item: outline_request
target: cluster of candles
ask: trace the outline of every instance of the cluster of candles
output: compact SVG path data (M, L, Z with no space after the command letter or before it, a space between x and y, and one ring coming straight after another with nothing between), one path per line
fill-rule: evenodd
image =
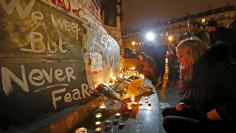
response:
M100 121L96 121L95 124L95 133L101 133L102 129L101 126L102 122Z
M101 127L102 123L100 120L102 118L102 114L103 113L99 112L95 114L95 117L97 121L93 124L95 124L95 130L94 128L95 132L96 133L101 133L102 129ZM104 103L102 103L99 107L100 110L102 111L106 109L106 107Z
M95 124L95 133L101 133L102 131L102 127L101 129L102 122L100 120L102 117L103 116L101 112L99 112L95 114L95 117L97 121L93 124ZM119 124L118 128L123 128L124 126L124 122L120 122L119 121L120 119L121 115L122 114L117 112L114 117L113 124L118 124L118 121L119 123ZM112 121L110 120L106 120L104 125L106 126L105 129L106 130L108 131L109 130L112 128ZM100 105L99 108L102 112L104 109L105 111L106 107L104 103Z
M135 97L133 95L130 100L132 101L129 103L127 103L127 109L130 111L132 111L132 106L137 106L138 104L139 103L135 102Z
M121 115L121 113L115 113L115 114L114 118L113 123L112 122L112 120L106 120L104 124L106 126L105 129L107 131L111 130L112 128L112 124L115 125L118 124L118 128L120 129L124 127L125 126L124 122L121 121L119 122ZM102 122L98 120L102 118L102 113L96 113L95 118L96 116L97 121L95 123L95 127L94 132L97 133L101 133L102 131L102 127L101 129ZM86 133L88 132L86 128L85 127L81 127L79 128L74 132L77 133Z
M142 102L140 99L139 103L135 102L135 97L132 96L131 98L131 102L129 103L127 103L127 109L130 111L132 111L132 107L134 106L138 106L136 105L142 106ZM150 101L148 96L145 96L144 98L144 102L149 106L151 106L151 101Z
M121 115L121 113L117 112L116 114L115 112L113 123L112 120L106 120L104 124L105 126L105 130L107 131L111 130L112 126L112 124L115 125L113 124L118 124L118 128L120 129L124 127L124 122L119 122ZM101 129L102 122L100 121L103 116L104 115L100 112L99 112L95 114L95 117L97 121L93 124L95 124L95 127L94 132L97 133L101 133L102 131L102 127ZM140 99L139 103L135 102L135 98L133 95L130 100L132 101L128 103L127 102L127 107L129 111L132 111L132 107L137 105L142 106L142 102ZM75 133L87 133L87 129L83 127L79 128L78 128ZM149 106L151 106L151 103L148 96L145 96L144 98L144 102ZM99 108L102 111L106 109L106 107L104 103L100 105Z
M142 78L144 78L144 75L139 73L140 72L137 72L135 67L130 67L129 69L125 70L121 70L120 75L119 73L119 78L124 78L122 77L127 78L128 78L132 76L136 76Z
M101 127L102 123L103 122L99 121L100 118L102 118L102 113L96 113L95 117L98 119L98 121L95 122L95 133L101 133L102 129ZM106 126L105 129L107 131L109 131L112 127L112 121L110 120L106 120L104 125ZM119 120L121 116L121 113L116 113L114 117L113 124L118 124ZM118 128L123 128L124 126L124 122L120 122Z

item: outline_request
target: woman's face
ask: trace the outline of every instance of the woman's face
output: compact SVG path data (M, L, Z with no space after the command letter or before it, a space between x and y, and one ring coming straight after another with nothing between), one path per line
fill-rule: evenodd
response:
M176 52L177 56L179 60L180 65L182 65L182 67L186 68L190 68L192 65L192 59L191 55L187 53L187 50L181 49L177 49L177 52L176 50L177 54Z

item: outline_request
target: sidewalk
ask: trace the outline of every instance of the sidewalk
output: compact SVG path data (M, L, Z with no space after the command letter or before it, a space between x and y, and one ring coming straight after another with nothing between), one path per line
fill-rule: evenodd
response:
M159 101L160 115L159 114L160 118L160 133L166 133L162 125L162 115L161 113L162 111L165 107L174 106L178 103L183 96L184 95L180 95L178 92L177 84L168 84L166 88L159 88L157 91L157 93Z

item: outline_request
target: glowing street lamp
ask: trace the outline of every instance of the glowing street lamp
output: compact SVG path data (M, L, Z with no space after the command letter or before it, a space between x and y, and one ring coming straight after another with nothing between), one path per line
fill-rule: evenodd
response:
M146 35L146 39L149 41L154 41L155 39L155 34L152 32L148 32Z
M204 25L206 21L206 19L205 18L201 18L203 19L201 20Z
M130 47L133 53L134 52L136 51L137 42L135 41L131 41L131 46Z
M173 40L173 36L169 35L171 36L168 36L168 40L170 45L171 45Z
M173 40L173 36L168 36L168 39L171 43Z
M137 43L134 41L131 42L132 46L133 46Z

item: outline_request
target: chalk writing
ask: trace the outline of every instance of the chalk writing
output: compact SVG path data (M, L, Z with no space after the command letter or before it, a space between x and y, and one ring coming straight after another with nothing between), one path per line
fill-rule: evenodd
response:
M52 13L51 15L51 21L55 27L55 28L59 28L58 27L63 30L65 29L67 32L71 32L72 30L73 34L77 35L76 36L77 41L79 37L79 33L83 31L83 29L79 27L78 23L70 22L63 18L63 19L58 18L56 19Z
M67 90L66 88L62 88L54 91L52 91L52 99L54 108L57 109L57 102L63 101L61 102L69 103L73 101L76 101L80 99L85 98L88 96L90 96L89 89L88 85L86 84L81 84L81 89L74 89L70 92L66 92Z
M26 5L24 9L23 8L20 4L20 0L12 0L7 4L8 3L4 0L1 0L0 3L5 12L9 15L11 15L13 13L15 8L16 8L17 14L19 15L20 19L24 19L29 16L29 14L31 11L35 3L35 0L30 0L28 4Z
M8 95L13 91L12 82L14 82L25 92L29 92L29 84L35 86L42 86L46 84L47 86L46 82L50 84L53 82L62 82L66 80L66 82L70 83L72 80L76 80L76 77L74 73L74 69L71 67L66 67L64 71L61 69L56 69L50 68L48 73L45 69L33 69L30 71L28 76L26 75L25 66L23 65L21 65L21 78L19 77L6 67L1 67L3 89L6 95Z
M22 78L22 80L15 75L12 71L5 67L1 67L2 77L2 81L3 89L6 95L7 95L11 94L9 93L13 91L12 83L11 82L12 80L16 83L21 87L23 91L28 92L29 92L29 89L26 77L26 74L24 66L21 66Z
M6 121L13 123L24 123L45 114L52 114L55 110L59 111L73 105L81 105L85 104L94 98L90 93L86 72L83 60L82 46L84 46L86 42L82 37L83 37L89 40L94 31L89 30L89 37L85 36L85 29L83 25L94 23L95 20L93 16L86 11L81 14L88 17L89 21L74 15L71 9L76 9L72 2L76 0L0 0L0 25L4 25L0 29L0 34L4 36L0 41L0 53L2 60L0 63L0 83L1 107L1 111L2 115L6 116ZM17 111L13 110L16 106L16 105L22 107L17 109ZM83 24L85 20L87 24Z
M44 39L44 37L42 33L38 32L30 32L29 37L30 44L30 48L21 48L22 51L26 51L36 53L42 53L46 51L46 47L48 51L48 52L52 54L57 52L58 51L62 53L65 53L69 50L67 50L65 45L69 45L69 42L63 42L63 41L59 36L58 43L58 44L55 42L51 40L52 41L47 41L45 44ZM50 48L53 47L55 48Z

